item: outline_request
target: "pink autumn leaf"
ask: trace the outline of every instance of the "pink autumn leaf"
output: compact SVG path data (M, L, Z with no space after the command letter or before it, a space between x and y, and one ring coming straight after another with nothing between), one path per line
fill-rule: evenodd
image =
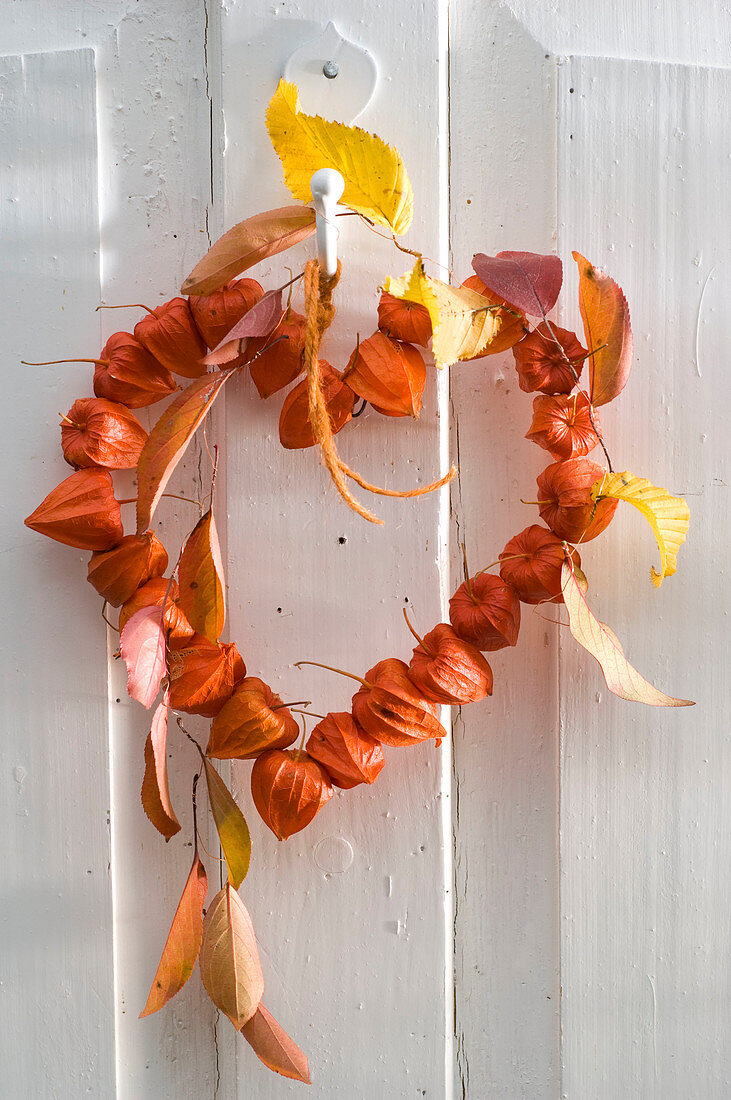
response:
M166 646L162 623L162 608L155 606L149 606L141 609L132 615L122 630L120 642L121 654L127 668L128 678L127 689L130 696L147 708L151 706L158 694L162 678L166 671Z
M502 251L493 257L477 253L473 258L473 267L477 275L490 290L504 300L531 316L542 316L549 312L555 304L562 284L562 264L559 257L552 255L543 255L527 252Z
M259 300L236 324L205 359L206 365L220 365L236 357L243 349L239 347L239 342L248 338L266 336L276 328L283 316L282 301L282 287L265 293Z

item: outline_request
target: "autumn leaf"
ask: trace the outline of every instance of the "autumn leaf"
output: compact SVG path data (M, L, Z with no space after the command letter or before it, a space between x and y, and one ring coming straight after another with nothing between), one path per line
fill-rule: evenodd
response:
M315 214L313 209L296 206L289 206L257 214L236 225L216 242L183 283L181 290L183 294L208 295L222 286L237 275L264 260L291 247L315 233Z
M268 336L280 323L284 314L282 306L282 287L266 293L230 330L204 360L205 365L219 366L231 362L244 352L246 346L243 342L249 338Z
M600 664L609 690L624 700L644 703L650 706L664 706L677 707L694 705L693 701L673 698L660 691L651 684L626 660L621 643L612 630L594 616L588 605L567 556L562 568L562 586L564 601L568 611L570 630L573 636Z
M387 278L384 285L385 292L398 299L415 302L426 307L432 322L432 348L436 365L440 368L461 360L470 359L482 353L498 332L500 325L494 305L477 292L465 287L454 287L425 275L422 261L419 256L412 270L401 278Z
M252 1018L260 1003L264 988L264 982L253 927L249 913L229 881L211 902L203 926L203 937L199 959L201 976L205 989L213 1002L239 1030Z
M673 575L677 569L677 554L685 539L689 527L690 511L684 498L671 496L667 490L655 486L650 482L626 471L606 475L591 486L591 498L595 501L610 498L626 501L638 509L648 521L656 538L661 558L660 573L651 567L651 578L654 586L659 587L664 577Z
M327 167L334 168L344 176L345 188L340 203L381 225L389 227L397 234L403 234L410 226L413 213L413 195L404 164L397 151L378 137L358 128L304 114L299 110L297 86L281 79L267 110L266 120L271 141L283 165L285 182L294 198L303 202L311 201L310 177L318 170Z
M214 766L204 757L204 764L211 809L228 869L229 879L236 891L248 873L251 851L251 841L248 827L242 812Z
M167 739L167 726L169 707L169 695L167 691L155 711L144 749L145 769L141 792L141 799L144 811L155 828L165 837L166 841L170 840L181 828L171 804L168 780L166 747Z
M155 606L149 606L141 609L132 615L121 632L120 641L121 654L127 668L128 677L127 690L130 697L149 708L157 696L162 678L166 671L166 648L165 637L162 625L162 608Z
M225 606L223 582L223 567L218 536L212 510L208 510L198 523L188 538L183 549L178 568L179 595L178 602L194 629L213 643L218 642L225 620Z
M503 251L492 257L480 253L473 257L473 269L486 286L504 300L530 316L545 316L555 305L562 283L562 264L560 258L554 255L543 255L527 252Z
M241 1033L249 1043L259 1059L271 1070L285 1077L305 1083L311 1084L308 1060L306 1056L284 1030L261 1002L256 1011L249 1021L241 1029Z
M177 908L148 997L140 1018L146 1017L162 1008L180 991L191 975L200 951L203 933L203 918L202 914L207 892L207 878L205 870L196 852L188 878Z
M628 306L622 290L617 283L602 271L594 267L579 253L575 251L571 253L580 270L579 302L589 356L590 398L593 406L600 406L614 399L624 388L631 372L633 353L633 340Z
M229 370L206 375L196 380L181 393L166 409L149 435L138 461L137 533L141 535L149 526L153 514L166 486L194 433L201 423L225 384L235 371Z

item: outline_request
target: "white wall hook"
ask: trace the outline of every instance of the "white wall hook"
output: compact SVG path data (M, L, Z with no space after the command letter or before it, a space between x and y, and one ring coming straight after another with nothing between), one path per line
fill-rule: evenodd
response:
M285 79L297 85L303 112L310 114L320 114L331 120L352 123L368 104L376 87L378 73L376 63L369 51L343 37L331 20L319 36L295 50L284 65L283 75Z
M316 236L320 271L329 276L335 275L337 268L337 249L338 229L335 219L336 208L344 190L345 182L341 173L332 168L323 168L314 173L311 179L311 188L316 216Z

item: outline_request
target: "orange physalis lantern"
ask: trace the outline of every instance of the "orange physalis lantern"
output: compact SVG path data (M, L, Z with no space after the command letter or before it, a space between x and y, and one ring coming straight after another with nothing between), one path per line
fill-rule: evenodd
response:
M202 636L196 634L192 638L180 641L172 639L169 657L170 692L170 707L211 718L217 715L231 695L236 684L246 676L245 665L234 643L212 643Z
M333 796L333 788L328 775L324 768L306 753L298 750L283 750L272 749L257 757L252 770L251 787L253 800L262 819L281 841L304 829L311 822L322 807Z
M500 326L496 335L483 352L473 358L478 359L511 349L524 335L527 328L525 315L486 287L482 280L476 275L471 275L461 284L486 298L492 304L498 304L507 307L496 312L494 316L500 319Z
M112 335L104 346L96 363L93 384L94 393L99 397L123 404L134 409L148 406L167 396L178 388L172 374L151 355L134 336L125 332L119 332Z
M96 466L121 469L135 468L148 433L126 406L101 398L76 400L61 422L61 440L64 457L69 464L77 468Z
M168 556L163 545L151 531L140 535L125 536L118 545L110 550L93 553L88 566L88 580L105 600L113 606L119 606L131 598L138 588L154 577L161 577L168 565Z
M525 392L541 391L546 394L568 394L575 386L581 373L586 353L574 333L552 324L551 329L543 322L512 348L520 387ZM562 348L557 345L550 332L554 332Z
M274 394L295 380L304 370L303 354L305 335L305 322L304 317L290 309L272 332L263 337L250 338L245 349L242 362L250 362L250 373L260 397L264 399Z
M520 602L514 589L500 578L488 573L481 573L460 585L450 600L450 621L456 633L479 650L487 652L496 651L504 647L516 645L520 626Z
M292 449L314 446L316 442L309 418L307 383L306 378L291 390L286 397L280 414L279 427L280 441L285 448ZM328 410L333 435L339 432L352 418L352 412L355 395L348 385L343 382L340 375L323 359L319 363L322 394Z
M191 312L196 326L208 348L212 350L218 346L224 338L238 322L259 300L263 294L263 287L254 279L243 278L231 281L209 295L197 296L191 295L188 300Z
M545 602L562 603L561 572L565 557L563 541L546 529L538 525L531 525L508 542L500 556L500 574L503 580L513 587L522 601L531 604L537 604ZM581 560L577 550L573 549L570 554L575 567L580 567Z
M596 410L592 409L587 397L582 391L569 396L547 396L534 399L533 406L534 412L532 424L525 437L549 451L557 459L568 459L586 455L598 445L599 438L595 429L601 430Z
M284 749L296 740L299 731L297 723L279 697L258 677L245 677L237 686L233 694L213 720L206 754L219 759L241 759L254 758L269 749Z
M134 336L158 362L174 374L189 378L196 378L206 373L206 366L202 361L207 351L205 342L197 328L187 299L176 297L148 312L134 328Z
M352 715L346 712L330 713L315 726L306 746L308 752L327 772L333 784L341 789L350 789L362 783L373 784L386 762L381 744L359 727Z
M537 478L540 515L542 519L558 537L573 543L589 541L601 533L613 519L619 500L607 497L594 501L591 495L591 488L606 472L604 468L587 458L581 457L551 464Z
M490 665L475 647L458 636L450 625L442 622L425 635L414 650L408 672L409 677L426 698L439 704L460 705L481 700L492 693L493 677Z
M108 550L120 542L123 536L120 506L114 496L112 478L108 471L95 468L90 468L77 471L57 486L24 522L26 526L59 542L77 548L89 550Z
M363 729L382 744L393 746L404 746L413 745L430 738L441 739L447 734L436 716L436 704L426 699L409 677L407 665L401 660L390 658L379 662L367 672L360 690L352 697L352 715Z
M400 343L381 332L377 332L360 343L351 356L342 378L357 395L370 403L378 412L395 417L407 416L418 417L422 402L422 396L426 380L426 366L419 351L407 343Z
M399 299L384 291L381 295L378 307L378 328L396 339L426 347L432 333L431 317L424 305L404 299Z

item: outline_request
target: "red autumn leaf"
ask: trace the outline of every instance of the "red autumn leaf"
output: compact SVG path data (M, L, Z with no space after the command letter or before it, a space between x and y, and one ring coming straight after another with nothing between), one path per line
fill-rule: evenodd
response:
M166 577L152 579L139 587L136 591L123 605L120 611L118 627L121 631L134 613L144 607L152 606L165 607L163 619L164 627L169 634L170 643L176 642L181 643L186 639L192 638L195 632L182 611L175 602L178 595L177 582Z
M231 884L227 882L211 903L205 918L199 960L200 974L206 991L213 1002L231 1021L239 1031L254 1014L260 1003L264 988L264 981L253 927L249 913Z
M258 677L246 677L238 684L233 694L213 720L206 754L219 759L243 759L254 758L270 748L286 748L297 739L298 727L288 708L282 705L281 699Z
M108 471L94 468L76 471L57 486L24 522L27 527L59 542L72 547L94 551L108 550L120 542L123 536L120 507L114 496L112 478Z
M252 279L231 280L219 289L207 295L194 295L189 298L189 304L196 325L209 349L216 348L233 327L263 296L263 289L257 281Z
M171 707L206 717L215 717L232 693L236 684L247 675L245 665L234 643L214 644L196 633L192 638L183 640L171 639L170 666L169 670Z
M451 705L460 705L481 700L492 693L493 677L490 665L475 647L458 636L450 625L441 623L426 634L414 650L408 672L409 677L425 698L437 703Z
M251 337L260 337L268 335L275 329L281 320L284 312L282 305L282 288L277 288L266 293L252 306L222 338L214 350L214 354L232 342L236 342ZM216 361L210 355L206 360L208 364Z
M305 379L287 393L281 412L279 423L279 435L282 446L289 449L304 448L315 445L314 433L309 419L308 404L307 380ZM333 434L339 432L352 418L352 412L355 396L350 387L341 380L341 376L325 360L320 360L321 388L329 416Z
M586 394L580 391L571 395L543 396L533 400L533 419L526 437L559 459L569 459L586 455L598 445L599 439L594 424L601 431L597 411L592 409Z
M195 432L212 406L222 388L234 372L226 371L208 375L193 382L166 409L149 435L138 462L137 532L141 533L148 528L157 505L170 478Z
M134 334L136 338L156 360L174 374L194 379L206 373L203 361L207 349L203 338L197 328L188 301L183 298L177 297L157 307L146 315L135 327Z
M191 975L200 951L203 933L203 911L207 890L207 878L205 870L196 852L188 878L177 908L149 994L146 1005L140 1014L141 1019L163 1008L183 987Z
M153 606L144 608L134 614L126 624L120 635L120 650L128 672L127 690L130 697L149 708L158 694L162 678L166 671L166 648L165 637L162 626L162 612L160 608Z
M211 808L228 871L229 879L234 890L238 889L248 873L251 853L251 841L247 823L241 810L214 766L204 757L203 759Z
M527 252L503 251L492 257L480 253L473 257L473 269L486 286L506 302L531 316L542 316L552 309L557 299L562 283L562 264L560 258L554 255L543 255Z
M363 783L373 784L386 762L381 744L359 727L352 715L346 712L330 713L314 727L306 746L307 752L325 769L334 785L345 790Z
M256 337L249 339L245 349L242 361L250 364L250 374L259 394L263 400L293 382L304 370L303 356L305 336L305 318L293 310L288 309L278 325L266 337Z
M628 306L621 287L602 271L593 267L578 251L571 254L578 265L580 278L579 295L580 310L589 351L595 353L589 358L590 396L593 406L600 406L613 400L624 388L631 372L633 353L633 340Z
M574 387L581 373L586 352L573 332L551 325L551 329L543 322L512 348L520 387L525 392L541 391L546 394L569 394ZM554 333L563 351L563 355L553 338Z
M167 567L168 556L163 545L151 531L140 535L125 536L118 545L110 550L93 552L88 565L88 580L105 600L113 606L119 606L131 598L137 589L151 579L162 575Z
M418 303L404 299L399 299L384 291L381 295L378 307L378 327L396 339L426 347L432 333L431 319L426 307Z
M498 310L494 315L499 320L500 324L497 334L482 352L473 358L464 361L470 362L511 349L524 336L527 329L525 314L512 308ZM499 304L507 307L510 305L504 299L490 290L477 275L472 275L463 281L462 286L476 292L493 304Z
M169 708L169 696L167 691L154 713L144 749L145 768L141 791L141 800L144 811L151 822L168 842L181 828L172 806L170 797L167 767L167 727Z
M608 497L592 500L591 487L605 475L605 469L584 456L550 464L537 478L539 509L541 518L557 537L572 543L587 542L603 532L611 521L616 511L618 500Z
M147 436L147 432L128 408L121 404L100 398L78 399L61 420L61 443L64 457L71 466L78 468L96 466L108 468L127 469L135 467Z
M520 602L514 590L499 577L486 573L481 573L462 583L450 600L450 620L456 633L479 650L489 652L516 645L520 626Z
M151 355L145 349L131 333L117 332L111 336L102 350L95 369L93 386L95 395L135 409L149 406L174 392L178 387L171 373Z
M309 825L321 808L333 796L333 788L328 775L324 768L306 753L298 750L285 750L271 749L256 757L251 776L251 788L253 801L262 819L281 842Z
M407 665L394 657L379 662L366 673L362 687L352 698L352 712L355 719L364 730L383 744L399 747L413 745L430 738L441 739L447 734L436 716L436 704L426 699L410 679Z
M217 642L223 629L225 618L225 605L222 562L219 541L213 514L210 509L200 520L188 538L183 549L178 566L179 594L178 602L194 629L212 642Z
M354 351L341 379L360 397L369 402L377 411L390 416L409 416L418 417L422 402L422 396L426 380L426 368L423 358L416 348L393 339L378 330L370 337L362 341Z
M293 246L312 235L315 230L315 213L311 208L302 206L290 206L257 214L233 227L216 242L183 283L182 293L189 294L206 295L216 290L238 274L266 259Z
M241 1033L249 1043L259 1059L271 1070L287 1078L311 1084L308 1059L261 1002L255 1013L241 1029Z
M563 542L550 531L538 525L531 525L508 542L500 555L500 574L503 580L514 588L521 601L531 604L538 604L546 602L557 603L563 602L561 583L561 570L564 559ZM571 553L576 567L580 568L581 560L578 552L574 549Z

